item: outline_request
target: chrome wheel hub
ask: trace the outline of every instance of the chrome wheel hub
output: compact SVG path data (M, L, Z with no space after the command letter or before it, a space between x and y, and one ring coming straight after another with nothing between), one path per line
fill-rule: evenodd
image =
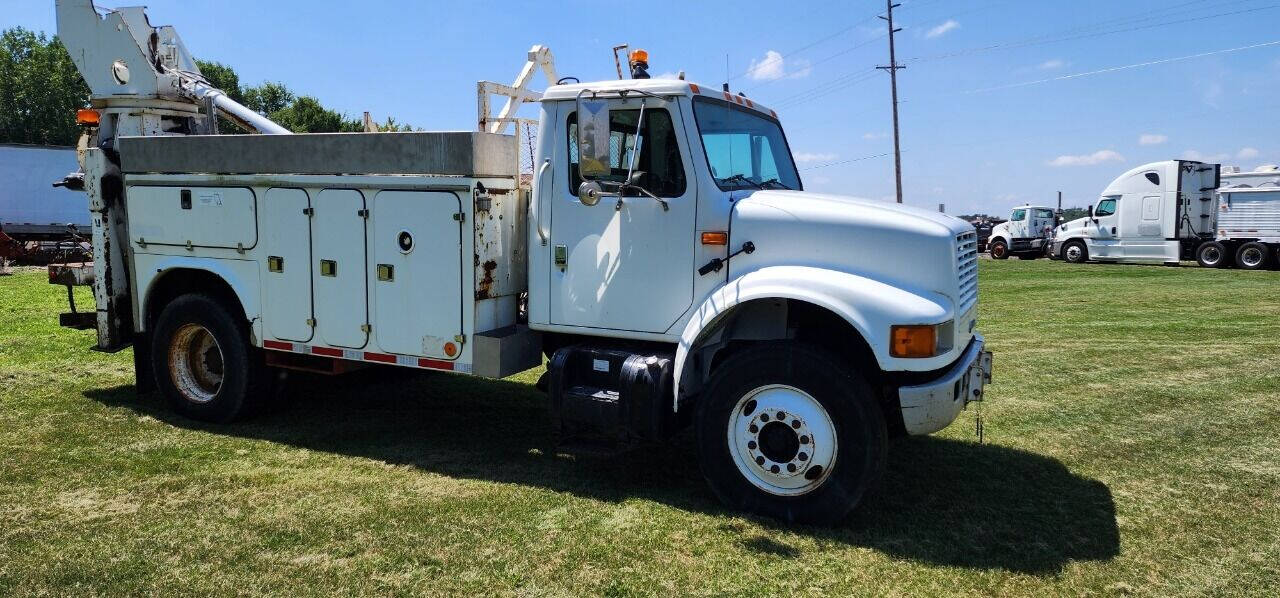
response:
M1068 247L1066 251L1067 259L1071 261L1079 261L1082 255L1080 247L1076 245L1071 245L1073 246Z
M197 324L185 324L175 332L168 350L168 360L172 380L176 388L189 400L196 403L207 403L216 397L223 381L224 369L223 355L217 341L207 329Z
M1241 262L1248 267L1256 267L1261 264L1264 258L1263 252L1259 249L1255 247L1248 247L1240 255Z
M819 487L828 477L837 455L837 441L834 423L823 406L808 393L788 385L766 385L748 392L738 401L729 418L727 440L730 454L740 473L754 486L772 494L791 496L803 495Z
M1215 247L1206 248L1202 253L1202 258L1205 263L1210 264L1216 264L1221 260L1222 256L1221 251Z

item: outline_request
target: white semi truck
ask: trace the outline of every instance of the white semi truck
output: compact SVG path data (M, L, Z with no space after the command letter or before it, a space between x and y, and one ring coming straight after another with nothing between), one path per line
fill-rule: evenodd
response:
M1046 255L1051 239L1057 216L1053 208L1041 206L1023 205L1013 209L1008 220L993 227L987 242L987 249L993 259L1006 259L1012 255L1022 259L1035 259Z
M96 261L87 272L59 273L59 281L93 281L97 309L92 321L101 351L133 347L139 392L158 389L177 412L202 421L227 422L249 416L261 403L274 367L334 373L365 362L499 378L537 365L549 354L549 404L562 434L623 442L664 440L689 423L696 427L696 459L715 494L735 508L795 521L834 522L852 510L884 469L889 436L930 434L947 426L969 402L982 399L992 360L977 330L977 257L972 226L941 214L879 202L805 192L776 113L750 99L682 80L646 80L644 56L633 56L636 79L553 85L541 95L510 88L512 99L540 99L541 113L531 190L520 183L515 138L486 131L291 135L208 86L171 27L152 28L139 8L97 14L90 0L57 0L59 34L93 92L92 110L80 115L90 141L82 173L91 208ZM203 135L217 112L260 135Z
M1219 185L1220 165L1186 160L1171 160L1146 164L1129 170L1108 185L1095 205L1089 205L1089 215L1060 225L1054 229L1051 256L1072 263L1082 263L1088 261L1178 264L1182 260L1194 259L1203 245L1214 240L1218 204L1216 192Z

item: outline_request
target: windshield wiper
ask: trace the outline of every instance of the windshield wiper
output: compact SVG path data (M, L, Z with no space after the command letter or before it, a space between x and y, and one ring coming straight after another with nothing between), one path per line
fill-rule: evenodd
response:
M761 188L770 185L775 185L779 188L787 190L793 190L792 188L780 182L777 178L773 178L764 181L760 183Z
M717 183L724 184L732 182L742 182L752 186L758 189L764 189L763 185L750 180L744 174L738 173L722 179L718 179Z

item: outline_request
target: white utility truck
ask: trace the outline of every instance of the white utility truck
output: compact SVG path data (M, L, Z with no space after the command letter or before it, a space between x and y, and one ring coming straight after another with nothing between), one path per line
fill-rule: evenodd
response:
M1013 208L1009 220L993 227L987 242L987 247L992 259L1006 259L1011 256L1016 256L1022 259L1035 259L1045 255L1052 237L1052 231L1057 222L1054 208L1039 206L1026 205Z
M513 101L541 101L531 190L520 184L516 138L495 133L483 98L479 132L291 134L209 87L171 27L152 28L139 8L97 14L90 0L58 0L59 35L93 91L93 111L81 115L91 141L82 168L94 222L95 264L78 279L94 284L98 347L109 352L133 345L139 392L157 388L180 414L221 423L247 416L259 405L273 367L334 373L363 362L501 378L549 361L549 405L562 434L622 442L664 440L691 422L696 429L696 457L713 491L730 506L793 521L835 522L851 510L884 469L891 434L927 434L945 428L969 402L982 399L992 360L975 328L978 293L973 227L943 214L886 203L805 192L775 112L749 99L681 80L646 80L647 57L632 55L634 79L553 85L540 95L521 89L540 65L553 78L550 62L533 56L515 86L505 87ZM262 134L205 136L216 112Z
M1202 244L1213 240L1217 211L1216 190L1219 184L1220 165L1184 160L1170 160L1143 165L1125 172L1106 187L1096 205L1089 205L1089 215L1060 225L1054 231L1051 256L1073 263L1082 263L1090 260L1112 262L1159 263L1176 265L1182 260L1194 259Z
M1221 176L1221 184L1218 190L1218 211L1215 239L1200 246L1195 255L1202 267L1225 267L1233 264L1241 269L1256 270L1280 266L1280 167L1267 165L1250 172L1241 172L1238 167L1229 167Z

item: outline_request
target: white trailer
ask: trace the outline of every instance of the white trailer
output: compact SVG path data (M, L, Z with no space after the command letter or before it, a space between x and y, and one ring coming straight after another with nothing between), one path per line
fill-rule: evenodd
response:
M75 147L67 147L0 144L0 230L12 237L22 240L60 239L66 237L70 225L87 232L90 228L90 216L86 198L83 194L52 185L78 169Z
M1054 229L1051 257L1074 263L1090 261L1177 264L1182 260L1193 259L1201 245L1213 239L1217 213L1217 190L1220 170L1219 165L1185 160L1170 160L1143 165L1125 172L1106 187L1096 205L1089 205L1089 215L1063 224Z
M1280 166L1262 166L1253 172L1240 172L1239 167L1230 167L1222 175L1218 195L1218 213L1215 240L1203 244L1196 252L1197 261L1204 267L1225 267L1231 265L1248 270L1258 270L1280 265Z
M982 398L992 359L976 329L978 296L975 233L965 222L938 213L879 202L805 192L776 113L750 99L683 80L646 80L647 57L632 55L638 79L553 85L539 96L512 87L512 101L541 100L532 189L521 186L514 137L484 130L491 120L482 109L479 132L215 136L180 135L206 127L214 112L236 114L251 130L279 132L210 90L171 28L152 28L138 9L96 14L90 0L58 0L59 33L94 92L83 178L94 217L96 325L100 350L134 348L139 391L157 388L181 415L225 423L252 414L277 367L337 373L351 364L371 363L498 377L539 365L549 355L549 404L562 436L623 442L662 440L691 423L697 430L697 461L714 492L732 507L790 520L834 522L852 510L884 469L889 435L934 433L951 423L968 403ZM549 54L531 52L530 73L543 66Z
M1022 259L1035 259L1046 255L1057 216L1053 208L1041 206L1023 205L1013 209L1008 220L993 227L987 242L987 249L993 259L1006 259L1012 255Z

